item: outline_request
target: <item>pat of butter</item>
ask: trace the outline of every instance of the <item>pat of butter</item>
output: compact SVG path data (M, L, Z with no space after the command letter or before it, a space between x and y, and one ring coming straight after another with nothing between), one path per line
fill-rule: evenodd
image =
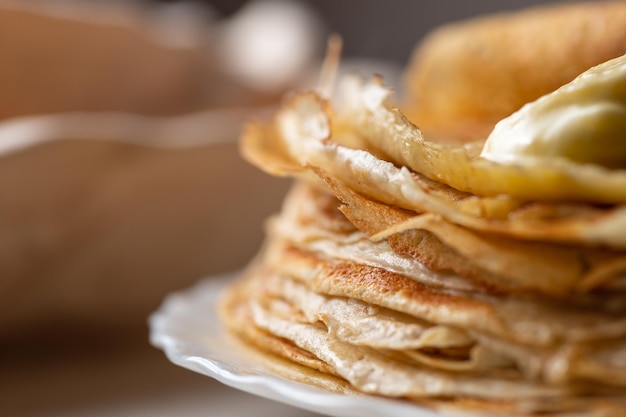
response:
M626 168L626 55L625 55L594 67L583 73L571 82L525 106L497 124L485 143L480 157L501 163L533 163L555 158L564 158L574 162L595 164L610 168Z

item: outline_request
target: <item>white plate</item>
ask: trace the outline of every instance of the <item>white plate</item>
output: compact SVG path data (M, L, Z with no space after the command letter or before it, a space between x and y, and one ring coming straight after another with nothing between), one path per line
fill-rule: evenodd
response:
M441 417L440 413L405 402L383 399L371 396L353 396L331 393L318 388L288 380L275 375L246 359L235 346L233 340L229 338L218 319L216 308L216 302L223 287L234 279L234 274L208 278L188 290L170 295L159 309L150 317L151 343L162 350L173 363L213 378L227 385L243 391L319 413L340 417Z

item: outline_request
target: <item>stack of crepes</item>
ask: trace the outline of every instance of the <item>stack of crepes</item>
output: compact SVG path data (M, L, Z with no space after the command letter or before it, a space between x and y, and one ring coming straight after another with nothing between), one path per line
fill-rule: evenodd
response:
M502 141L523 123L500 122L488 140L454 145L428 138L418 127L420 120L410 120L391 104L390 91L377 76L368 81L356 76L343 79L330 100L321 91L291 94L270 123L250 122L243 135L242 148L247 159L271 174L297 178L280 214L268 221L266 244L240 280L227 289L221 303L221 315L231 332L275 366L274 370L295 379L345 393L359 392L407 400L438 409L457 409L516 415L626 415L626 174L623 147L618 142L594 138L569 142L558 134L552 156L540 146L502 151ZM526 106L512 118L534 127L547 114L569 114L562 105L585 106L603 87L613 101L626 103L626 56L603 64L538 102L548 109ZM606 125L624 138L624 112L614 116L590 112L574 118L591 126L589 136L607 135ZM569 150L612 146L610 155L621 152L621 167L597 160L578 161ZM605 73L613 74L607 88ZM568 125L560 119L554 126Z

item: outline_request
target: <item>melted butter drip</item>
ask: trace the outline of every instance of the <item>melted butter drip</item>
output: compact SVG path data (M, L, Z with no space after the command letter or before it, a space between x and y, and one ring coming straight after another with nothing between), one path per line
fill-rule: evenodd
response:
M485 143L480 157L501 163L537 163L556 158L563 158L580 163L589 163L611 168L626 168L626 55L625 55L594 67L580 75L576 79L553 92L523 107L518 111L497 124Z

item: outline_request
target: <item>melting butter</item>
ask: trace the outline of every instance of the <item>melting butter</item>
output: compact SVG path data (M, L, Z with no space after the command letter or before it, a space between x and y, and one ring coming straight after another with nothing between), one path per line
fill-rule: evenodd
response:
M549 159L564 158L574 162L595 164L610 168L626 168L626 55L625 55L594 67L583 73L571 82L531 103L527 104L518 111L497 124L485 143L480 156L498 163L523 163L544 162Z

